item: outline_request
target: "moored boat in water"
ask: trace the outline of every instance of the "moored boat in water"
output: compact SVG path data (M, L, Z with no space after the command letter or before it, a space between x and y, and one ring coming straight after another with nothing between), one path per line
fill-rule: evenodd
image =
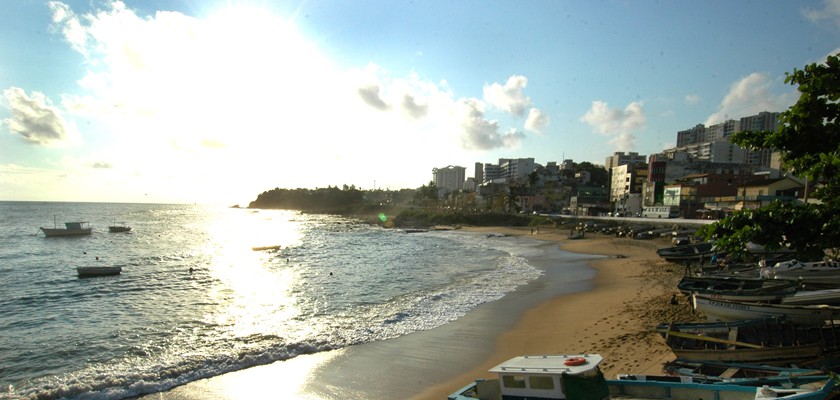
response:
M91 235L92 229L88 222L65 222L65 228L59 228L57 227L51 228L40 227L40 231L44 233L46 237L67 236L72 236Z
M132 228L124 223L113 223L115 224L109 226L108 228L111 233L129 232Z

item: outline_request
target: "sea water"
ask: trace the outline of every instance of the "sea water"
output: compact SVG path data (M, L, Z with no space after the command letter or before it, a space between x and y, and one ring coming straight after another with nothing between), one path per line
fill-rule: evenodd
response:
M433 328L455 320L482 303L494 301L544 273L526 261L532 248L510 238L453 231L402 232L331 215L315 215L283 210L259 210L190 205L12 202L0 202L0 398L118 399L155 392L219 374L307 354L391 338ZM45 237L38 229L72 221L88 221L94 228L92 235L77 237ZM122 265L121 276L77 278L76 266ZM109 233L106 226L123 222L133 227L129 233ZM272 246L280 249L257 250L252 248Z

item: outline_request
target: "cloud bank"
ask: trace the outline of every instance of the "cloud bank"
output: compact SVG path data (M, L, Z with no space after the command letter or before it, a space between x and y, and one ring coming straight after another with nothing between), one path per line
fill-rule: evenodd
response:
M605 101L593 101L591 107L579 120L591 126L597 132L609 138L608 142L615 150L622 151L635 149L636 137L633 132L646 126L646 117L642 102L632 102L623 109L611 108Z

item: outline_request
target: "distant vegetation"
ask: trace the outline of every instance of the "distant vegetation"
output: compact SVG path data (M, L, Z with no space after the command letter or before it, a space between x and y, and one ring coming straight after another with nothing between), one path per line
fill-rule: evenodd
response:
M345 215L389 227L414 228L423 228L440 225L507 226L533 226L550 222L547 218L534 215L511 214L492 212L481 212L467 213L440 208L435 199L436 189L432 183L417 190L385 191L363 191L351 186L310 189L283 189L277 188L261 193L247 208L299 210L305 212Z

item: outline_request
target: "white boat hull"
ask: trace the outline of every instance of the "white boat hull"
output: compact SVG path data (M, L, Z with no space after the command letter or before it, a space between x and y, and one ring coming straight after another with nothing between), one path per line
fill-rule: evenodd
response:
M710 321L733 321L750 320L771 317L779 317L796 324L820 324L828 321L840 319L840 307L821 305L797 306L799 305L767 304L730 301L705 297L694 294L690 297L695 310L704 313Z

